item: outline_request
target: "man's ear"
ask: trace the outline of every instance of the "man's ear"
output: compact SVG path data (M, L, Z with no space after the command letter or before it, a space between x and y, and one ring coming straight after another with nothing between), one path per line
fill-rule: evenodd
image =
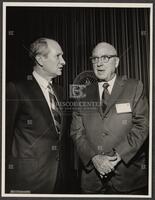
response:
M117 68L119 64L120 59L117 57L115 59L115 68Z
M43 61L41 56L37 55L35 59L36 59L37 63L41 66L43 66Z

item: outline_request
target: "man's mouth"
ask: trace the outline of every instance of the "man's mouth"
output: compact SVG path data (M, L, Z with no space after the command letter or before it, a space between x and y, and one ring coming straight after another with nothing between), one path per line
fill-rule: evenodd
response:
M104 72L106 70L100 69L96 70L99 72Z

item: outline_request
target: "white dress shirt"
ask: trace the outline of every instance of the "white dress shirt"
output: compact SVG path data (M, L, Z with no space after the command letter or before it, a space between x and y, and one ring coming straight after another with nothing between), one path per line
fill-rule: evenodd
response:
M34 72L32 73L34 77L39 85L42 91L47 102L50 109L51 111L51 105L49 95L49 91L48 86L49 82L38 74L36 71L32 71Z
M112 79L106 83L110 84L109 85L107 89L108 89L109 94L111 94L114 84L114 83L116 79L116 73L114 77L112 78L114 79ZM105 81L101 82L98 82L98 86L99 90L100 102L102 100L102 96L104 88L103 87L103 83L104 85Z

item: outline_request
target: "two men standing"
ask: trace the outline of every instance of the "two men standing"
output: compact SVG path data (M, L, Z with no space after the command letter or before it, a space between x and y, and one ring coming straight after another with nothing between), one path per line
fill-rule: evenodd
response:
M146 161L146 157L143 146L148 135L148 104L144 92L143 84L139 81L116 75L115 71L119 64L119 60L116 49L108 43L102 42L97 45L93 50L91 59L94 72L99 82L87 86L84 92L85 96L78 101L86 102L90 105L91 102L98 102L97 106L89 109L84 109L79 106L73 113L73 117L71 127L71 136L74 142L83 165L81 181L81 188L83 193L130 194L147 194L147 170L143 167ZM62 99L63 95L58 87L52 83L54 78L62 74L62 69L65 64L62 49L56 41L45 38L40 38L31 44L30 54L34 61L33 74L32 79L16 83L9 83L7 90L7 113L6 118L7 122L6 133L6 150L7 160L6 176L7 180L6 187L6 192L19 193L42 193L46 194L53 193L63 193L63 183L65 172L64 148L63 139L64 135L63 118L63 112L59 104Z

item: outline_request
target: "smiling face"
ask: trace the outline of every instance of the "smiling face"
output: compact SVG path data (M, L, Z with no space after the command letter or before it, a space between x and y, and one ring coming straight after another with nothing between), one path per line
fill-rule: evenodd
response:
M92 53L92 58L99 58L98 61L98 62L93 63L93 69L95 74L98 79L105 81L109 81L113 78L115 74L115 70L118 66L119 62L119 58L117 56L116 57L117 53L114 47L111 45L107 43L101 42L103 43L99 43L94 49ZM104 62L104 60L103 59L99 59L103 56L115 56L108 59L110 60L108 62Z
M41 75L48 80L50 80L52 78L62 75L62 69L65 64L65 60L63 58L63 52L60 46L57 42L53 40L47 39L48 53L44 55L45 54L41 54L37 56L36 57L36 58L39 64L39 67L38 65L40 75Z

